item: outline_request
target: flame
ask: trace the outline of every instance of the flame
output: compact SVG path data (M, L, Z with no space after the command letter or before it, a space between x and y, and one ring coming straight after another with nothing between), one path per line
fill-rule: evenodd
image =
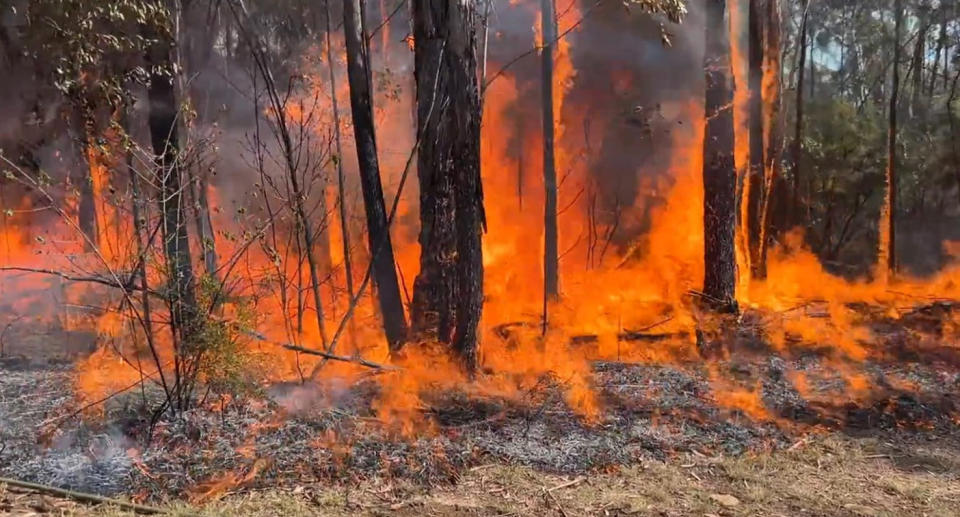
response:
M676 123L669 136L670 164L663 176L640 170L622 170L621 175L635 175L641 191L617 215L619 222L590 216L594 201L589 196L596 173L579 128L590 118L586 105L569 95L578 73L575 63L577 33L574 29L556 43L554 99L559 205L562 298L550 307L550 329L542 329L543 217L542 138L535 124L517 123L534 116L526 101L532 86L523 76L508 69L485 90L481 151L482 175L489 231L484 239L485 299L481 337L484 374L469 380L441 347L418 343L409 345L401 357L391 357L379 328L377 309L370 291L361 299L336 353L358 356L397 368L376 375L380 389L372 407L378 421L402 437L436 431L424 410L429 394L457 389L471 396L519 400L546 380L562 387L566 403L588 424L601 421L604 407L592 384L591 360L645 363L674 363L701 359L695 343L696 331L708 322L694 308L688 293L701 288L703 280L703 224L702 149L704 116L702 98L663 103L663 118ZM902 276L890 282L841 278L826 271L798 232L789 233L769 255L767 280L750 279L745 227L741 226L737 247L741 304L762 316L766 340L779 351L828 346L837 364L856 363L875 355L877 338L850 303L866 302L888 311L933 296L960 297L960 266L954 265L925 280ZM297 328L298 290L309 283L291 234L292 222L280 220L248 247L244 237L217 240L221 256L243 255L235 274L242 277L222 311L228 318L243 311L242 300L254 300L255 326L272 341L319 347L320 338L314 325ZM138 381L137 354L117 345L138 340L126 318L106 311L92 322L102 348L77 364L76 389L85 401L95 401ZM120 146L90 146L87 155L104 246L111 267L129 266L133 231L109 193L112 185L122 185ZM378 91L376 116L385 198L390 206L412 144L412 92L403 85L398 99ZM331 94L338 98L342 119L348 118L349 90L342 73L343 43L334 42L335 65L341 69L337 92L330 93L325 63L313 68L309 58L302 63L309 85L286 109L292 123L309 123L313 134L327 136L332 123ZM270 349L269 380L301 379L318 367L317 383L350 385L368 374L353 363L325 362L286 350ZM0 228L0 259L5 265L28 264L38 249L36 231L56 226L31 217L32 202L24 195ZM413 183L404 190L391 234L405 293L411 293L419 265L417 192ZM343 250L344 234L332 212L325 218L328 242L324 303L327 328L336 328L348 308ZM762 421L772 419L763 404L760 386L736 384L712 364L707 371L716 403ZM227 235L242 236L251 229L250 220L230 209L230 185L211 186L214 226ZM347 196L355 287L368 262L357 186L351 178ZM748 161L746 88L737 87L735 95L736 165L742 175ZM261 468L255 461L249 471L233 473L202 488L204 498L252 479ZM604 250L591 250L586 235L612 235L617 223L626 228L650 227L621 243L600 242ZM313 190L310 201L334 211L339 200L335 180ZM738 37L732 37L731 52L737 86L747 85L745 52ZM873 381L854 370L837 367L855 397L864 396ZM578 2L559 12L559 34L569 31L582 16ZM610 79L617 93L636 88L628 72L613 72ZM350 124L343 123L344 165L352 170ZM812 390L802 371L790 374L796 390L805 397ZM538 14L538 3L511 0L509 8ZM732 2L731 26L743 26L740 3ZM539 16L535 16L531 43L543 44ZM654 342L631 343L630 334L657 334ZM162 364L170 360L169 342L159 341ZM947 323L945 334L957 336L960 320ZM381 28L383 53L389 45L389 24ZM336 170L331 163L322 165L331 179ZM157 271L149 272L152 286L161 280ZM326 56L325 49L312 48L310 56ZM147 367L144 377L155 377L155 367ZM749 182L743 181L743 212ZM264 345L249 341L251 351Z

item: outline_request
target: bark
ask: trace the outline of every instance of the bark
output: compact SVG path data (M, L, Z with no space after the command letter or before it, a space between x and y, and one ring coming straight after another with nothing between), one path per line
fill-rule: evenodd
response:
M190 348L196 344L194 339L198 314L196 301L195 284L183 198L182 168L179 162L179 138L176 120L178 111L172 74L163 72L171 69L172 40L161 36L150 52L148 57L153 70L148 88L148 100L149 106L148 123L153 151L156 157L158 179L156 183L160 186L159 203L164 254L167 263L168 285L168 297L171 315L171 325L174 336L176 358L196 352ZM174 367L181 373L179 363ZM181 410L184 401L178 400Z
M542 52L541 100L543 132L543 171L545 195L544 214L544 322L546 326L546 307L548 300L556 300L559 294L558 283L558 243L557 210L558 198L554 148L555 130L553 98L553 75L554 43L557 31L554 4L554 0L542 0L542 10L541 14L543 47Z
M900 47L903 13L902 0L895 0L894 13L895 18L894 49L891 90L889 105L889 123L888 130L885 199L882 214L879 250L879 262L885 276L895 275L897 270L895 220L897 205L897 178L896 153L898 124L897 111L900 82L899 70L900 66Z
M730 82L731 68L728 40L728 28L725 22L726 0L707 0L706 51L704 59L704 67L706 83L705 108L706 124L703 153L704 217L704 261L705 271L703 291L717 310L735 310L736 259L734 246L736 211L736 174L734 160L734 128L732 107L733 93Z
M344 27L353 125L366 215L373 276L386 336L391 350L397 350L407 339L407 326L397 277L393 251L385 209L379 168L372 105L372 80L369 68L369 56L363 21L363 5L361 0L344 0Z
M768 0L765 5L764 42L763 60L764 66L763 91L763 100L764 186L761 200L759 230L758 255L754 274L758 278L766 278L766 269L768 242L773 214L774 187L779 183L783 142L781 109L781 36L782 24L780 4L779 0Z
M749 163L747 179L750 183L749 188L747 220L743 224L748 224L748 251L750 255L751 275L756 277L759 270L760 252L760 213L764 172L764 146L763 87L764 44L763 37L764 26L762 0L750 0L748 16L748 97L749 120L748 124L749 152Z
M807 50L807 33L809 0L802 0L802 7L803 13L799 31L798 60L797 71L795 124L794 129L794 136L792 145L793 175L792 181L793 185L792 217L794 225L802 225L804 220L803 213L803 206L804 200L801 193L802 177L803 132L804 116L804 79Z
M93 186L93 171L99 154L94 148L96 138L92 110L84 99L75 100L78 105L74 107L72 116L76 141L78 142L80 160L83 165L81 174L75 176L78 194L77 215L78 226L85 237L84 242L84 250L88 252L99 246L99 224L96 208L96 201Z
M345 175L343 165L343 158L340 117L337 94L337 83L333 60L331 34L332 34L330 0L326 0L326 58L328 66L336 151L337 182L338 194L338 211L343 251L346 286L349 300L354 296L352 266L346 200L345 191Z
M477 331L481 315L483 295L482 231L485 227L480 170L480 134L481 108L478 78L478 15L475 3L447 0L413 0L418 132L421 143L418 159L418 175L420 184L421 250L421 270L415 282L413 301L414 325L418 332L432 335L442 342L452 343L467 370L474 371L477 361Z

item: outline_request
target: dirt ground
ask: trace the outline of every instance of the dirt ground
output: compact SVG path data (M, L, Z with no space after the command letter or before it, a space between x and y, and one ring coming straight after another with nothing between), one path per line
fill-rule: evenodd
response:
M217 516L240 515L385 515L418 516L529 515L790 516L960 516L960 444L930 435L909 435L885 439L830 435L810 435L784 451L728 457L686 453L664 462L652 461L611 471L568 477L551 475L528 468L497 464L483 465L467 470L456 483L430 487L385 479L372 479L355 484L335 486L297 485L275 490L233 493L200 508L174 502L161 507L171 514ZM60 499L0 488L0 513L14 515L120 516L130 514L114 508L85 506Z

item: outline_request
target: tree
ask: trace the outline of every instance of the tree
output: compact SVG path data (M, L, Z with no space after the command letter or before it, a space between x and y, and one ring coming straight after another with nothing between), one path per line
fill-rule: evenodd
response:
M892 77L888 116L887 163L885 178L885 199L881 215L881 226L878 259L883 278L896 274L897 268L895 223L897 206L897 139L898 123L897 114L900 79L899 71L901 51L900 47L903 13L902 0L894 0L894 31Z
M763 117L763 70L765 50L762 0L749 0L748 19L748 132L749 160L747 176L745 181L749 181L748 212L748 219L741 224L748 224L748 252L750 256L751 275L761 277L760 256L761 236L760 223L762 218L759 213L761 205L764 170L764 131L765 121Z
M371 255L373 278L376 285L386 336L392 350L399 348L407 338L407 326L396 271L394 256L383 197L377 152L371 93L372 87L366 33L363 20L363 3L359 0L344 0L344 27L353 124L368 230L368 239Z
M781 13L779 0L766 0L764 7L763 38L762 64L763 72L762 84L763 152L763 187L759 209L760 215L756 259L752 262L755 267L754 273L757 278L766 278L767 252L773 208L773 190L780 176L782 144L781 99Z
M482 309L483 291L482 231L485 226L480 168L480 132L481 110L477 52L479 18L475 2L451 2L447 0L413 0L413 12L418 138L420 142L418 173L420 185L420 272L415 281L412 314L415 329L419 334L452 344L467 371L473 371L477 364L478 328Z
M157 179L164 255L167 263L168 287L167 294L171 317L171 329L174 335L177 378L186 380L191 377L179 371L186 362L182 358L201 354L198 348L198 312L193 269L183 195L183 176L180 164L177 119L179 111L174 84L172 60L173 38L167 26L146 37L155 42L148 51L147 62L151 68L148 90L149 115L148 120L151 142L156 161ZM191 387L179 385L173 389L177 409L184 410L190 403Z
M554 146L555 130L553 95L553 66L555 41L557 37L557 30L554 0L541 0L541 14L542 36L541 94L543 135L543 173L545 194L544 213L544 325L547 325L547 304L549 300L555 300L559 294L559 285L557 209L558 199Z
M705 271L703 292L718 310L736 310L735 294L736 268L734 244L736 212L736 174L733 150L733 139L734 129L732 108L733 92L730 84L731 68L728 40L728 29L725 20L726 0L707 0L706 5L706 52L704 58L704 68L706 83L705 108L706 125L703 146L704 224L704 259Z
M797 83L795 89L795 101L796 111L795 115L794 136L792 144L793 174L793 185L791 210L792 214L791 223L796 224L802 224L804 217L803 197L801 193L802 189L802 170L804 107L804 84L808 44L808 32L809 0L803 0L801 4L802 16L799 31L799 44L797 48L798 61L797 66Z

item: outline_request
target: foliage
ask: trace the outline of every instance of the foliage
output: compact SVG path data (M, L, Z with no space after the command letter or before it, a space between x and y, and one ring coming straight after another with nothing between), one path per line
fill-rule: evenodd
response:
M200 323L201 327L198 333L196 346L203 351L198 360L197 374L207 387L214 393L249 394L257 390L263 368L262 357L248 349L248 343L243 336L254 328L255 318L253 308L247 301L240 299L230 299L230 321L213 315ZM212 312L222 304L218 302L223 295L223 286L219 281L208 275L204 275L198 283L198 303L200 307L207 307Z
M145 0L36 0L29 3L24 37L32 59L43 66L55 84L68 98L93 97L94 102L100 100L111 106L119 105L128 97L127 86L130 81L145 83L149 72L141 66L141 58L152 42L145 34L161 34L170 32L169 14L160 2Z

